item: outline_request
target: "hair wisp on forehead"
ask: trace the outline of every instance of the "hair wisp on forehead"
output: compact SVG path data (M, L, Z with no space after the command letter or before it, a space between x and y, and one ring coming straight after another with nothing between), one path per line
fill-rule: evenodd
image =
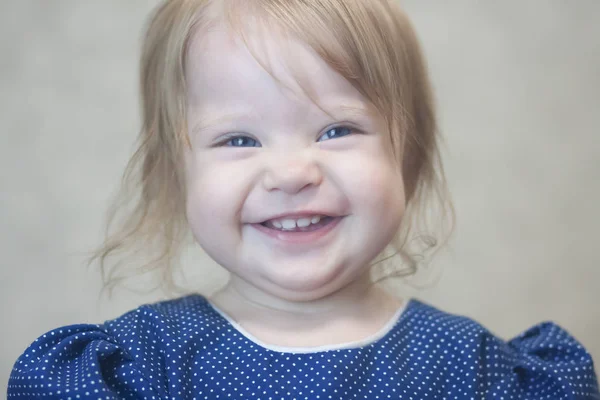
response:
M304 43L365 96L386 120L394 153L402 172L407 204L400 231L389 247L404 260L404 269L394 268L388 275L408 275L415 272L420 254L436 246L435 230L443 240L448 237L453 224L454 214L448 194L439 151L435 113L427 72L416 37L407 18L394 0L166 0L157 7L148 24L142 50L140 76L142 125L137 148L126 169L119 194L109 211L106 238L102 246L90 254L89 263L100 261L106 288L112 289L121 280L149 271L163 271L159 286L175 289L173 270L185 245L193 241L185 215L186 190L183 164L185 148L190 146L186 121L186 85L185 68L190 40L202 40L202 34L215 25L223 24L247 43L250 34L277 34L285 41L287 34ZM116 264L108 265L107 258L123 254Z
M387 19L393 4L376 0L371 2L331 0L318 1L248 0L225 0L224 12L231 29L244 38L248 33L255 34L257 23L277 34L290 34L310 47L337 72L356 85L359 90L379 107L383 109L388 105L384 103L386 88L402 88L395 81L397 77L403 75L404 58L399 52L398 43L394 43L388 38L397 36L395 24L385 23L383 27L380 15Z

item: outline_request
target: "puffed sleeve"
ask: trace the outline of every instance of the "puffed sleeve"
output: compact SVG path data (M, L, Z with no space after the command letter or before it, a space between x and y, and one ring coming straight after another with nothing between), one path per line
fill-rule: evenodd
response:
M562 328L551 322L546 322L533 327L517 337L507 342L507 346L500 356L493 365L497 366L502 364L510 366L511 371L491 371L490 375L501 377L495 384L492 390L497 398L572 400L600 400L600 394L593 362L589 353L568 333ZM498 362L498 359L504 359L507 363Z
M73 325L48 332L31 344L15 363L8 384L8 400L27 399L146 399L160 399L159 393L151 387L150 382L124 347L118 344L114 337L101 325Z

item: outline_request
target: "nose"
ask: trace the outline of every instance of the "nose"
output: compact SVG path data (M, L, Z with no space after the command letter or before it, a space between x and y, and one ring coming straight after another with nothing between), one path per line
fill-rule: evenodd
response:
M278 190L291 194L298 193L307 187L320 185L323 179L322 172L319 166L310 155L304 154L293 154L290 152L275 154L272 161L264 174L263 183L265 189L269 191Z

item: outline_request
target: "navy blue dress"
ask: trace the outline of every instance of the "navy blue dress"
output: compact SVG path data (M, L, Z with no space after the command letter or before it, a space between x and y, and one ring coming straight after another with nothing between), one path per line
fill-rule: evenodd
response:
M16 362L8 384L8 399L363 399L600 399L592 358L579 343L561 328L551 323L539 324L511 341L502 341L473 320L443 312L416 300L411 300L380 333L367 342L320 348L279 348L262 344L243 331L201 296L193 295L179 299L141 307L103 325L74 325L54 330L37 339Z

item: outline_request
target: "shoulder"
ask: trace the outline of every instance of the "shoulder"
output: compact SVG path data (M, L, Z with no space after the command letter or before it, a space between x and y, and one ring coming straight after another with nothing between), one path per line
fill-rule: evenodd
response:
M230 328L226 320L221 317L204 297L199 295L191 295L185 297L142 306L118 318L106 322L103 327L112 334L116 341L123 344L133 357L143 359L147 366L163 359L166 352L174 352L191 342L200 347L214 339Z
M143 305L115 319L105 322L104 326L118 337L125 336L137 331L142 331L146 333L150 331L175 331L179 332L184 329L199 327L205 328L219 323L220 320L211 305L203 296L197 295L190 295L182 298Z
M477 387L477 392L495 396L503 394L505 398L552 399L600 399L600 394L593 362L590 355L577 340L564 329L552 322L543 322L528 329L516 337L508 340L504 340L495 335L482 325L470 318L445 312L418 300L412 300L406 316L412 325L411 336L418 338L421 347L427 346L428 349L440 348L442 359L447 361L446 369L462 374L462 379Z
M209 328L212 322L208 302L200 296L189 296L180 299L145 305L101 325L84 324L67 326L50 331L36 339L15 362L8 384L8 399L63 398L86 398L93 396L105 398L109 396L127 397L133 393L159 398L168 392L161 375L165 371L159 364L166 347L177 341L186 330L200 330Z
M126 365L132 379L143 379L143 375L130 363L132 359L125 349L100 325L73 325L56 329L39 337L28 347L15 363L8 382L8 399L25 399L48 398L55 399L72 397L77 398L88 398L93 395L105 397L111 395L127 395L118 385L123 384L111 378L104 380L105 372L110 368L120 368Z

